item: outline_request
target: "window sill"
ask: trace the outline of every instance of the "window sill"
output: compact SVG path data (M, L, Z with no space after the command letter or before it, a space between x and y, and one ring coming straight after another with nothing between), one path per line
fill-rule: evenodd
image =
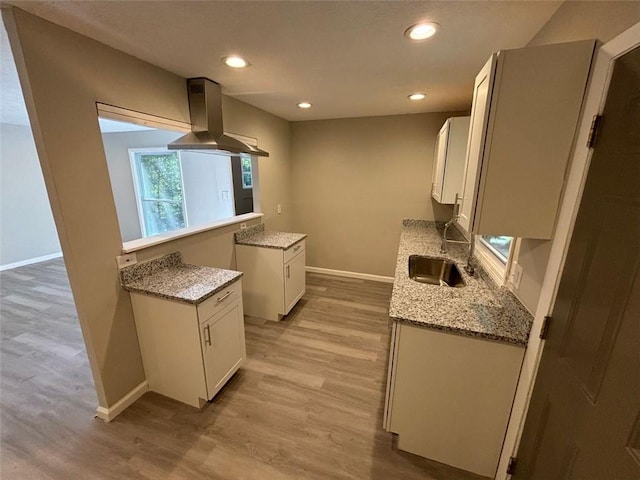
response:
M157 235L150 237L129 241L123 243L122 252L124 254L130 253L160 244L172 241L177 239L220 228L260 218L265 214L253 212L241 215L211 223L188 228L177 231Z
M481 265L489 276L497 286L504 286L506 277L507 265L500 262L492 252L482 244L480 240L476 239L475 255L478 259Z

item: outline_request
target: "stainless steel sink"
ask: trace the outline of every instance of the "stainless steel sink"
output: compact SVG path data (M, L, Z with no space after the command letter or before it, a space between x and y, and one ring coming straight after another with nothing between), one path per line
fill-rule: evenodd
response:
M460 288L466 285L455 263L449 260L419 255L410 255L408 263L409 277L413 280L418 282L444 286Z

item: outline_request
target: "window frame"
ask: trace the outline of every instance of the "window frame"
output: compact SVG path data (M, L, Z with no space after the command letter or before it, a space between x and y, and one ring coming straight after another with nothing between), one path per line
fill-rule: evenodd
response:
M512 245L514 241L514 237L508 237L512 239L509 245L509 250L505 256L488 241L484 238L488 236L493 237L497 237L492 235L480 235L479 239L482 245L492 253L502 263L506 265L508 261Z
M507 282L514 254L515 246L517 238L512 236L508 257L504 263L501 257L487 241L482 238L482 235L475 235L475 250L476 256L488 274L498 286L505 286Z
M241 155L240 170L241 168L241 182L243 190L253 189L254 184L253 179L253 161L249 155ZM249 172L244 172L244 163L247 159L249 163ZM250 184L245 183L245 176L244 178L245 173L249 174L251 180Z
M142 204L143 200L140 189L140 178L137 155L145 153L155 153L164 152L177 155L180 172L180 180L182 195L182 209L185 226L178 230L183 230L190 227L186 199L186 193L184 185L184 179L181 155L179 150L169 150L165 147L152 147L148 148L128 148L133 181L135 197L142 237L146 238L169 233L171 232L159 232L152 235L148 235L145 219L144 209Z

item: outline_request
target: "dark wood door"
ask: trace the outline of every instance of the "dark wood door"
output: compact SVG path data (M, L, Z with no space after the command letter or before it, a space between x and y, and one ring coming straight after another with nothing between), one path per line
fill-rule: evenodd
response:
M640 282L638 275L640 260L640 47L621 57L616 61L604 111L602 127L590 166L553 313L552 320L523 433L514 477L518 479L563 480L640 480Z

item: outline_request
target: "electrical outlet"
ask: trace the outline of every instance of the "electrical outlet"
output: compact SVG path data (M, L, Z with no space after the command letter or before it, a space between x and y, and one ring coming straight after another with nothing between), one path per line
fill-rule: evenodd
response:
M277 214L281 214L282 212L282 208L281 204L277 204Z
M247 224L243 222L243 223L240 224L240 229L243 230L241 229L245 229L247 228Z
M523 271L523 267L518 264L514 262L511 267L510 280L511 283L516 289L519 288L522 277Z
M119 269L121 269L127 266L133 265L137 263L137 260L136 253L131 253L129 254L122 255L116 257L117 264Z

